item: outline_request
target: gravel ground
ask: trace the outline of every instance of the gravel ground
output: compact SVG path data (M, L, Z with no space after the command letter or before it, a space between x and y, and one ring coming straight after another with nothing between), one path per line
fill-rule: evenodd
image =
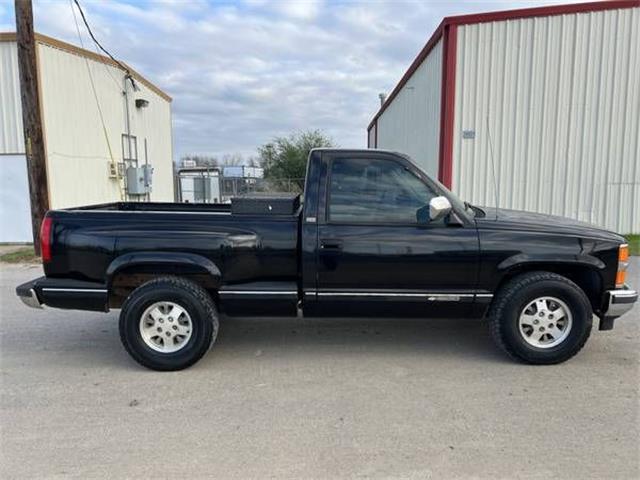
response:
M183 372L157 373L142 368L129 359L119 342L116 311L108 314L27 309L14 295L14 286L41 274L38 266L0 266L0 330L0 475L3 479L18 478L326 478L441 478L640 479L639 353L640 337L640 307L625 315L611 332L594 332L582 353L563 365L544 367L522 366L508 360L493 347L484 324L469 320L364 320L230 319L223 321L217 346L196 366ZM633 258L630 283L640 288L640 260Z

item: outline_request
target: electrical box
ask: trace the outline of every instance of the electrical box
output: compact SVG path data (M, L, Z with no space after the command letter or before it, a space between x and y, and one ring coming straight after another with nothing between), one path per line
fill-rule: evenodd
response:
M150 165L147 164L142 167L144 173L144 177L145 185L147 192L150 193L152 192L152 180L154 168Z
M140 167L131 167L127 168L127 193L130 195L145 195L151 192L152 188L152 181L153 167L149 165L144 165Z
M108 162L108 164L109 178L113 178L115 179L123 177L125 172L124 163L119 162L121 163Z

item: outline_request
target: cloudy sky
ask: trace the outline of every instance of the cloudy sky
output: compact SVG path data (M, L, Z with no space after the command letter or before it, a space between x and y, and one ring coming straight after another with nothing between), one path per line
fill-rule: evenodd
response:
M257 147L275 136L306 129L323 129L342 147L366 147L366 126L378 107L378 93L391 90L444 16L465 13L533 6L561 2L519 1L435 1L257 0L218 1L196 0L79 0L98 39L115 56L125 61L173 97L174 146L176 159L187 153L221 155L239 153L253 156ZM37 31L79 45L69 0L34 0L35 27ZM15 30L13 1L0 0L0 31Z

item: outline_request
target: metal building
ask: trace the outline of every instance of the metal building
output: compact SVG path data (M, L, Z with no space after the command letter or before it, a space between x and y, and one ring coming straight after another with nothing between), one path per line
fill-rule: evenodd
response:
M220 203L223 201L221 193L220 182L220 169L217 167L200 167L194 166L179 169L177 173L178 185L178 198L179 202L188 203Z
M171 97L136 72L129 68L134 81L125 81L125 72L110 58L43 35L36 34L39 92L45 147L50 209L123 200L138 201L174 201L171 114ZM16 33L0 33L0 170L0 202L2 206L0 222L0 242L32 240L19 79Z
M449 17L445 18L374 117L368 128L368 147L397 150L409 154L427 171L468 201L480 205L495 206L496 192L500 207L561 215L589 222L624 233L640 232L640 3L636 0L563 5Z

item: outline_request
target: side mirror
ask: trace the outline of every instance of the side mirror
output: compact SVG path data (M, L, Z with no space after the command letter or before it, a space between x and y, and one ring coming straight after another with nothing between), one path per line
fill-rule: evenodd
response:
M444 217L450 213L452 209L452 205L446 197L442 196L438 196L431 199L429 203L429 217L431 221L436 221Z

